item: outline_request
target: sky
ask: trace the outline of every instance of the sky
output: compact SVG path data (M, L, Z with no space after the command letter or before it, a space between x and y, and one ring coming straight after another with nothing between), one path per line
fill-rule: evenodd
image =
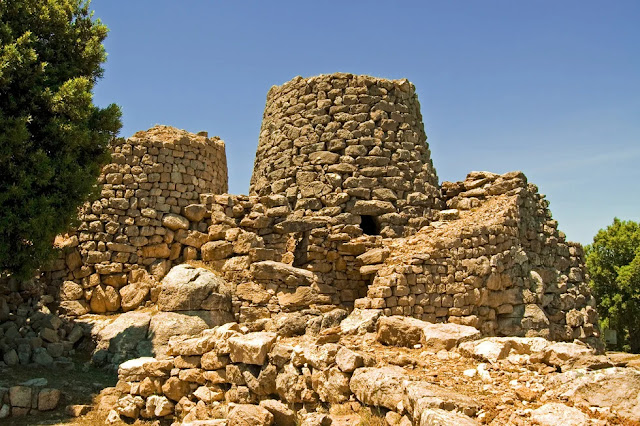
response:
M504 0L340 1L93 0L91 6L96 16L111 29L105 45L108 55L103 78L96 84L94 102L101 107L116 102L123 110L122 137L161 124L219 136L226 142L230 193L247 195L267 91L299 75L306 77L338 71L386 78L407 78L415 84L434 165L441 181L462 181L469 171L486 170L498 173L521 169L546 197L554 217L569 240L589 244L598 230L612 224L613 218L640 221L640 1L551 0L521 1Z

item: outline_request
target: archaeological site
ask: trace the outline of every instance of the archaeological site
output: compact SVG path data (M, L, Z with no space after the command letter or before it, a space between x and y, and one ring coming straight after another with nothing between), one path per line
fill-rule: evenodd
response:
M580 244L567 241L537 187L518 171L501 174L473 170L460 182L440 182L431 157L415 87L408 81L340 73L306 78L298 77L268 92L248 196L229 194L225 144L220 138L161 125L112 142L112 161L101 170L99 197L83 205L74 228L54 241L60 255L27 283L8 278L0 283L0 372L0 424L33 424L57 412L59 424L248 425L573 425L640 424L640 357L605 352ZM85 400L77 400L72 377L98 371L114 383L87 387ZM47 381L46 371L64 372L61 382ZM8 371L29 370L29 376L14 379Z

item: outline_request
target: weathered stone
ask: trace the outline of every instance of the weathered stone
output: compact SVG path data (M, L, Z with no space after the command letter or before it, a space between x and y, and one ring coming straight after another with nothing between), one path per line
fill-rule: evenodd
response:
M373 406L381 406L393 410L398 410L399 406L404 400L404 387L402 382L408 378L406 372L401 367L389 366L391 367L373 368L360 368L355 370L350 381L349 385L352 392L362 403Z
M228 415L229 426L269 426L273 424L274 416L267 410L261 406L246 404L239 404L232 408Z
M318 394L321 400L333 404L339 404L347 401L351 393L349 385L349 375L341 371L335 367L324 370L314 369L312 376L312 384L313 388Z
M387 201L373 200L357 200L351 211L352 214L361 215L367 215L376 216L387 213L394 212L395 208L392 203Z
M185 311L202 309L203 302L213 293L218 293L229 300L229 305L227 310L231 310L230 305L231 288L224 279L203 268L195 268L192 266L183 264L172 268L162 281L157 303L160 310L169 311Z
M423 328L424 340L424 346L432 350L436 351L444 349L449 350L463 342L480 338L481 335L479 331L473 327L449 323L443 323L441 324L429 324Z
M361 261L365 265L378 264L384 262L390 254L390 250L387 248L376 248L363 253L356 258Z
M378 320L382 315L382 310L376 309L361 309L355 308L340 324L341 332L346 335L357 334L362 334L375 331L376 325Z
M174 231L179 229L183 229L185 230L189 229L189 220L182 216L175 214L170 213L163 216L162 221L162 225Z
M183 207L183 213L186 218L190 221L195 222L199 222L206 216L207 210L205 204L191 204Z
M477 421L463 414L436 408L428 408L421 412L419 418L421 422L417 423L420 426L445 426L449 425L464 426L476 426L481 425Z
M117 413L121 416L127 417L133 419L138 418L141 408L145 407L145 402L143 398L139 396L126 395L119 399L116 405L115 409Z
M27 386L14 386L9 388L9 401L12 407L22 407L29 408L31 407L32 391L31 387Z
M277 296L279 305L285 310L289 310L297 308L309 307L310 305L315 304L318 300L318 295L316 291L310 287L304 286L298 286L294 292L279 292Z
M461 394L451 389L433 384L419 381L415 381L405 383L405 392L404 407L412 414L414 418L420 418L419 413L427 409L443 409L451 411L458 411L469 416L475 416L482 406L482 405L466 395Z
M159 358L164 358L167 352L169 341L172 336L179 336L183 335L192 336L212 327L227 323L233 320L233 316L230 312L222 311L183 311L179 312L159 312L152 317L149 327L149 332L148 337L151 341L154 352ZM183 355L201 355L198 353L186 353Z
M621 416L636 422L640 421L640 372L634 369L614 367L585 373L570 371L555 378L561 384L551 389L548 393L552 395L556 395L564 400L568 399L575 404L587 404L591 406L607 408L614 410Z
M72 281L64 281L60 289L60 299L64 301L72 301L80 299L83 297L84 293L82 286Z
M336 354L335 361L338 367L342 371L347 373L351 373L356 369L363 366L364 364L362 356L355 352L345 347L341 347Z
M250 364L262 365L265 361L268 353L275 342L277 334L269 332L255 332L240 336L232 337L229 339L230 357L233 362L240 362Z
M149 292L149 287L143 283L134 283L122 287L119 291L121 298L121 306L123 311L126 312L133 310L140 306L145 300Z
M394 346L403 346L412 348L416 345L423 343L424 339L423 330L429 323L414 318L397 316L387 317L383 316L378 320L377 327L377 340L384 344Z
M554 426L558 425L569 426L586 426L592 424L588 416L578 409L559 403L547 403L531 412L531 420L542 426Z
M60 390L54 389L45 388L40 390L38 394L38 410L45 411L54 410L57 406L60 400L61 394Z
M280 401L271 399L272 400L262 400L259 405L264 408L272 414L274 418L274 424L278 426L295 426L297 423L297 418L296 413Z
M304 269L296 268L290 265L284 263L271 261L264 261L251 264L251 273L255 279L270 280L279 280L287 284L298 286L311 285L314 279L314 274L310 271Z
M162 386L162 391L164 395L174 401L180 401L181 398L189 393L191 389L191 386L189 382L183 381L176 377L170 377Z

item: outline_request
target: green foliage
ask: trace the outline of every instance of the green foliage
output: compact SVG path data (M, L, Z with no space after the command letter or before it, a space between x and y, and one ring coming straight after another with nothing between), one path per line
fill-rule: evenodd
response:
M109 31L98 19L93 21L88 2L81 0L1 0L0 5L0 271L26 276L39 266L51 254L53 238L67 227L76 215L78 206L92 193L101 165L108 160L107 144L120 130L120 109L114 104L102 109L92 104L92 88L103 71L100 65L107 59L102 43Z
M590 285L599 303L598 308L604 326L617 331L618 349L640 353L640 224L632 221L621 221L615 217L612 225L598 232L592 244L586 247L587 267L591 278Z

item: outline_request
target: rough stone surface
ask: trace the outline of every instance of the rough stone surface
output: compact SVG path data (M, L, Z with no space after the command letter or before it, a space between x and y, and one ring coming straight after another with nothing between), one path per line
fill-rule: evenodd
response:
M269 426L273 424L274 416L266 409L260 406L247 404L238 404L230 411L228 416L229 426Z

